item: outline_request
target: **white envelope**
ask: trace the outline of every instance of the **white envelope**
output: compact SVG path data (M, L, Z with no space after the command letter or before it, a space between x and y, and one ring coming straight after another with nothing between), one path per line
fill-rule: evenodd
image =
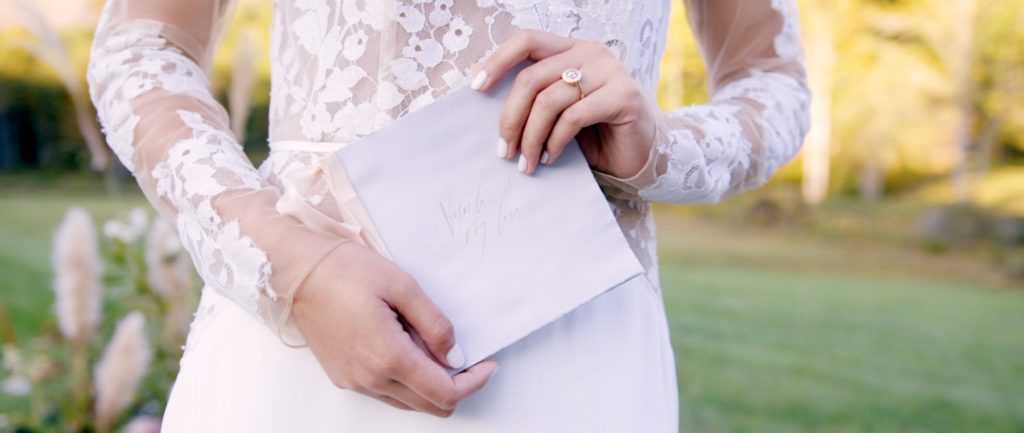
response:
M525 62L505 76L498 86L484 94L464 86L334 153L392 260L412 275L454 324L457 340L471 366L608 290L632 278L641 278L642 267L631 251L575 140L553 166L541 166L533 176L518 172L515 162L495 156L498 120L515 74L531 62Z

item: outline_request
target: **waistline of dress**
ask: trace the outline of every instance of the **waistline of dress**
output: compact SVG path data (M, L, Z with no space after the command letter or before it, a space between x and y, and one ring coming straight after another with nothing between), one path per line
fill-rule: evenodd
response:
M294 140L276 140L269 142L269 147L272 152L277 151L307 152L316 153L331 153L348 146L352 142L321 142Z

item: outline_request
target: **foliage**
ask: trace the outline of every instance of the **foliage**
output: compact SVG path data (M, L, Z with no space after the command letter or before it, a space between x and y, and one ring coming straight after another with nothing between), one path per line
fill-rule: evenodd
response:
M165 242L178 237L155 236L166 223L154 221L151 228L145 211L137 207L127 218L109 220L103 226L105 237L99 251L83 251L88 254L102 254L104 272L102 280L105 309L100 335L115 334L114 340L120 339L120 349L104 349L105 340L96 337L80 342L70 340L54 329L20 341L9 335L3 349L3 364L0 368L0 384L8 396L3 399L23 409L6 415L6 422L20 432L66 432L105 431L136 416L155 416L161 413L176 373L187 328L179 313L193 310L195 282L190 265L180 266L188 258L178 244ZM145 319L145 341L135 342L143 352L134 358L124 359L125 344L131 349L130 335L126 336L122 324L131 320L122 320L114 327L120 317L109 312L135 311L126 317L137 320ZM157 268L176 272L184 296L171 296L154 278L167 278L166 274L156 274ZM139 390L118 388L134 382L129 378L108 376L132 374L122 369L133 362L145 372ZM128 398L129 407L122 413L118 403L103 403L103 394L115 399ZM57 261L55 266L75 266ZM68 270L55 269L57 275ZM58 297L75 294L58 293ZM148 354L150 346L155 353Z

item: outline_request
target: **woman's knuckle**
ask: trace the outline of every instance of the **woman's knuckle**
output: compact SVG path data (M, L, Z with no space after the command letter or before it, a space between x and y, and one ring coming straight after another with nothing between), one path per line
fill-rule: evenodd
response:
M626 100L625 109L631 112L641 112L646 109L647 101L647 96L643 91L643 90L636 86L630 86L629 89L625 90L626 94L624 98Z
M352 389L353 387L350 381L345 377L335 374L333 374L328 376L334 386L341 389Z
M605 59L604 64L604 68L619 74L623 74L632 78L627 66L622 60L618 58L616 54L609 49L609 58Z
M592 56L605 56L606 54L610 54L610 51L606 45L600 42L595 41L591 40L586 40L580 43L581 47L589 54Z
M434 339L436 341L442 345L449 346L454 343L454 327L450 321L443 316L439 316L433 324L431 332Z
M391 377L397 361L397 356L394 351L386 346L383 346L376 349L371 350L370 355L364 365L366 373L363 378L363 381L383 379Z
M532 88L539 83L539 78L537 72L531 68L527 68L522 71L517 75L515 80L518 85L528 88Z
M582 127L582 118L579 110L571 107L562 113L559 120L563 123L570 128L574 129L578 129Z
M515 121L511 117L507 115L502 115L499 120L499 130L509 135L505 137L513 136L516 131L517 126Z
M347 385L342 388L362 394L369 394L373 392L372 387L368 383L368 377L366 378L361 378L352 381L348 381Z
M400 293L407 293L418 288L418 285L414 278L407 274L403 272L399 272L394 276L394 280L393 284Z
M557 99L552 93L548 91L540 92L535 99L535 105L542 109L547 110L552 110L556 108L557 104Z
M382 358L379 372L384 374L387 378L392 377L402 370L404 364L403 359L400 355L393 351L389 351Z
M438 402L439 407L443 410L450 411L454 411L458 404L459 400L457 396L451 393L450 393L443 396Z
M379 396L381 397L376 397L376 399L398 409L405 411L415 411L415 409L406 404L390 396Z
M520 39L519 37L521 43L526 46L532 45L536 40L538 36L538 31L534 29L522 29L518 32Z
M529 46L530 30L526 29L519 29L509 37L506 44L514 51L518 52L527 50Z
M383 390L390 383L390 379L388 373L380 370L377 370L366 376L361 383L367 390Z
M619 91L620 95L623 100L626 104L633 104L637 102L642 100L643 94L637 86L629 85L621 85Z

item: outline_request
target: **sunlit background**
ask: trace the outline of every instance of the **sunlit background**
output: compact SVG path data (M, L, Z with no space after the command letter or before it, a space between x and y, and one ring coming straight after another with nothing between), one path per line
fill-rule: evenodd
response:
M1024 2L1017 0L801 0L803 32L812 92L814 125L801 154L766 187L718 206L657 206L663 283L678 367L682 432L1024 432ZM174 375L199 285L170 228L157 220L131 178L106 150L85 91L84 72L100 0L0 0L0 344L0 432L154 431ZM212 80L255 164L266 156L270 0L242 0L218 54ZM658 97L665 110L707 100L704 69L681 7L675 8ZM74 305L103 304L97 317Z

